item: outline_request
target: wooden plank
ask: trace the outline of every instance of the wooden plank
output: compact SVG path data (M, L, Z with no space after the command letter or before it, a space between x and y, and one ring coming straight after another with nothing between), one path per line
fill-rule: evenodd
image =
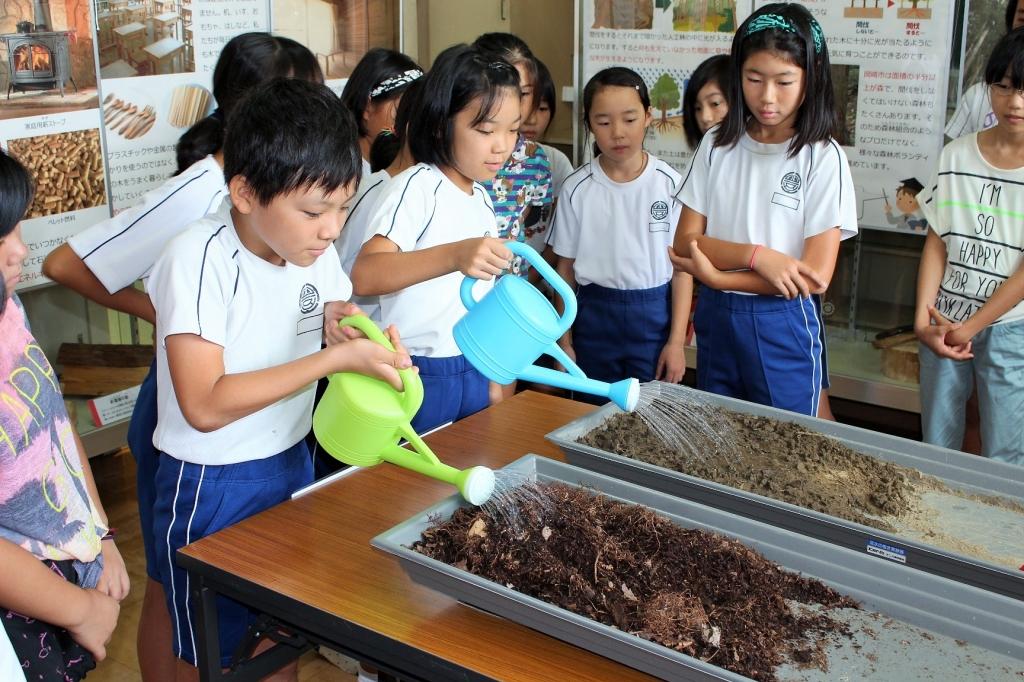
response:
M61 384L63 393L68 396L83 397L96 397L111 394L141 384L149 370L149 366L137 367L106 367L66 365L61 374Z
M69 366L118 367L130 368L143 367L148 368L154 357L154 348L150 345L120 344L98 344L62 343L59 349L57 357L57 363L65 368Z

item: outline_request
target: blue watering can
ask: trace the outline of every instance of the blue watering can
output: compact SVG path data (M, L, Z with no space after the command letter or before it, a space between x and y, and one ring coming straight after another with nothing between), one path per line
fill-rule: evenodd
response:
M639 381L634 378L608 383L588 378L555 342L572 326L577 312L577 302L572 290L535 250L525 244L513 241L505 244L511 251L527 260L551 285L564 302L565 310L561 318L547 298L524 278L513 276L501 277L491 291L478 301L473 298L472 289L477 279L466 277L461 284L460 295L468 313L453 327L454 339L467 360L490 380L505 386L518 379L549 385L608 398L625 411L634 411L639 397ZM532 365L545 352L567 368L567 373Z

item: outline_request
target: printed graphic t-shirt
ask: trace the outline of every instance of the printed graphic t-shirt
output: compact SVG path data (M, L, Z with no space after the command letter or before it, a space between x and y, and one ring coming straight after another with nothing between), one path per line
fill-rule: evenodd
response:
M101 538L106 532L88 495L78 450L55 372L28 327L23 309L15 296L8 302L0 321L0 537L20 546L40 559L93 561L101 551Z
M526 243L541 253L546 242L546 232L552 216L552 172L550 162L545 151L540 144L521 137L509 160L492 181L485 184L493 206L498 228L498 236ZM512 274L525 275L529 266L517 256L513 259Z
M935 304L939 312L954 322L962 322L974 314L1021 264L1024 236L1021 226L1024 215L1024 168L1008 170L993 167L982 156L977 144L978 132L953 140L942 151L936 173L917 197L931 229L943 240L947 251L947 261ZM1024 318L1024 301L1016 305L996 320L997 324Z

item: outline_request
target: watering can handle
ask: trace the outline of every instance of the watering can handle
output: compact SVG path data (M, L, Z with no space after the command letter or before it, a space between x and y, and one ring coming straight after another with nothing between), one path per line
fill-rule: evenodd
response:
M576 317L577 307L575 295L569 286L535 249L523 243L515 241L505 242L506 247L516 255L520 256L527 260L553 288L562 300L564 304L564 310L561 321L565 331L569 328ZM460 289L460 297L467 310L472 308L476 302L472 294L472 288L478 279L466 276L462 282Z
M347 317L338 322L339 327L352 327L364 333L368 339L377 343L394 352L395 348L389 339L379 327L365 315L360 314ZM422 384L413 368L397 370L403 383L404 406L407 412L411 413L418 409L422 399Z

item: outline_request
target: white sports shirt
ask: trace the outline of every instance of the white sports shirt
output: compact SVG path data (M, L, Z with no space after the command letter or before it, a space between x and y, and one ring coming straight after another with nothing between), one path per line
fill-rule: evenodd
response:
M776 144L758 143L745 133L734 147L714 147L719 127L706 133L697 149L677 197L685 205L707 218L706 236L741 244L759 244L796 258L802 258L805 240L836 227L840 227L842 240L855 235L858 229L854 189L848 161L843 149L834 140L806 145L793 157L789 156L789 141Z
M553 199L557 199L560 193L561 186L566 178L573 172L574 168L568 157L558 149L552 146L542 143L538 143L547 155L551 169L552 184L551 186Z
M964 93L944 131L946 136L953 139L993 127L997 122L996 117L992 110L988 85L982 81L970 86Z
M602 168L598 158L582 166L565 180L558 203L550 244L558 256L575 259L574 272L578 285L596 284L608 288L623 290L647 289L663 285L672 278L673 269L667 253L672 243L681 208L674 197L682 177L666 163L648 153L646 166L640 176L630 182L620 183L609 178Z
M145 195L140 203L69 238L68 244L111 294L116 292L147 276L168 242L193 222L216 210L228 193L222 169L213 156L207 156Z
M248 251L240 241L231 219L229 202L224 200L216 213L192 224L169 244L153 268L148 287L157 313L158 421L153 445L177 459L196 464L221 465L270 457L297 443L310 431L315 382L270 406L207 434L196 430L185 420L176 398L167 363L166 337L177 334L192 334L223 347L224 368L228 375L278 366L321 350L325 302L348 300L352 288L334 251L325 253L310 266L274 265Z
M490 198L482 185L474 183L471 195L462 191L435 166L420 163L401 173L384 186L370 221L377 233L392 241L404 252L428 248L462 240L497 235L497 224ZM380 297L381 322L386 325L395 324L410 355L437 358L461 355L452 335L452 328L466 312L459 295L463 273L453 272ZM477 300L493 287L493 281L480 281L475 285L474 294Z
M370 220L373 215L376 204L384 187L391 179L390 175L383 169L365 178L361 183L357 194L352 200L344 228L335 245L344 272L349 275L362 246L375 232ZM379 323L380 319L379 296L354 296L351 301L357 304L367 316Z

